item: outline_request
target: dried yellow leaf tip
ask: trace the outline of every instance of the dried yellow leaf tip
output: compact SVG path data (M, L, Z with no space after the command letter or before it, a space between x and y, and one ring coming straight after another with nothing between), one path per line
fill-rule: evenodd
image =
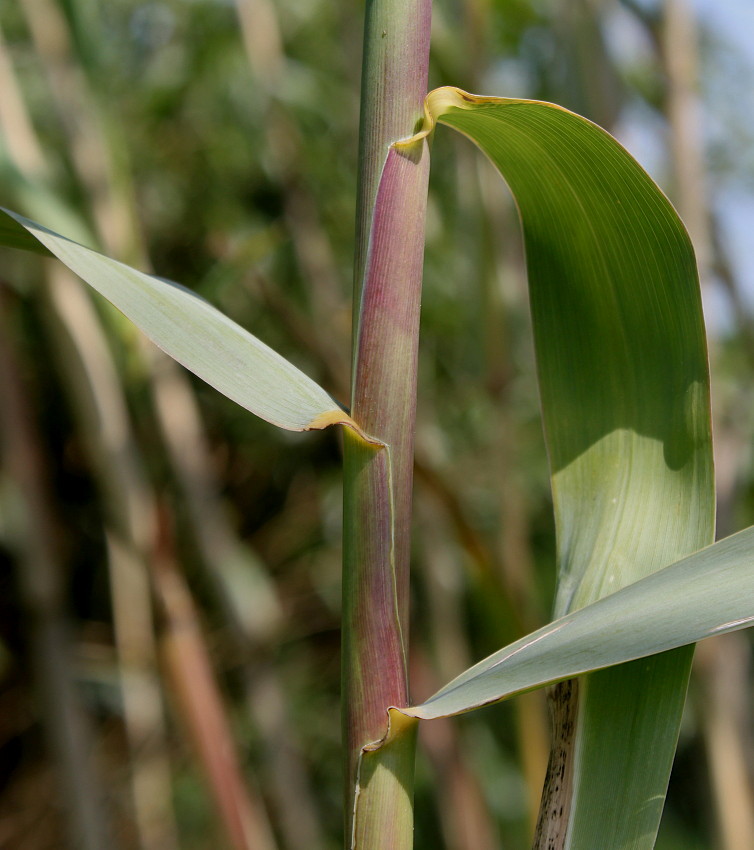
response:
M434 130L437 122L453 108L469 110L485 106L545 103L538 101L528 101L520 99L474 95L454 86L445 86L433 90L427 94L424 103L424 118L420 130L411 137L397 141L392 146L396 148L408 148L430 135ZM546 103L547 106L566 112L570 111L555 104Z
M389 745L401 736L412 729L418 722L418 718L409 713L412 709L406 708L389 707L387 711L388 717L388 724L386 733L384 737L377 741L366 745L362 749L363 753L375 752L385 746Z
M349 428L363 441L376 449L386 448L386 444L374 437L366 433L350 415L343 410L338 408L334 408L323 412L314 417L303 430L307 431L316 430L321 430L334 425L342 425Z
M325 411L314 417L303 430L322 430L333 425L343 424L352 427L358 431L358 427L348 414L344 411L336 408Z
M393 146L397 148L405 148L411 146L427 137L433 132L438 118L452 107L467 108L469 103L484 99L467 93L455 87L446 86L434 90L427 95L424 102L424 119L420 130L411 137L395 142Z

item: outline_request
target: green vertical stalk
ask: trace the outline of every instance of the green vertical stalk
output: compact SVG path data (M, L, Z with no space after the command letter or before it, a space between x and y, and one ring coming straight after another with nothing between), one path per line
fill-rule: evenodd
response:
M361 764L361 749L386 734L388 707L408 705L406 653L411 500L419 313L429 155L426 140L399 152L390 144L411 135L420 119L427 86L431 0L373 0L367 2L364 45L355 275L352 414L364 430L385 445L380 449L347 432L345 438L343 627L343 726L346 766L346 843L359 848L411 848L413 837L412 791L415 732L411 726L398 732L392 742Z

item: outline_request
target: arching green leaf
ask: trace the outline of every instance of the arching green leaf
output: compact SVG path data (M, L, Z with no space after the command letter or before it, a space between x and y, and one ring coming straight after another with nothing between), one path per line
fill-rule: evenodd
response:
M707 354L695 260L688 235L667 199L630 155L606 132L584 119L551 104L474 96L446 87L427 96L424 135L438 122L451 126L476 143L503 175L515 198L523 227L543 418L550 462L557 537L557 594L554 616L566 615L708 545L713 540L714 504ZM568 752L569 798L558 802L567 816L556 823L564 846L584 850L616 847L649 848L653 846L679 728L691 657L689 648L642 663L592 675L580 684L578 718ZM605 721L610 728L609 736L591 734Z
M15 213L0 208L0 245L24 249L55 256L118 308L163 350L222 393L265 420L285 429L297 431L317 429L339 422L358 429L348 415L327 392L289 362L192 291L172 282L143 273L82 246Z

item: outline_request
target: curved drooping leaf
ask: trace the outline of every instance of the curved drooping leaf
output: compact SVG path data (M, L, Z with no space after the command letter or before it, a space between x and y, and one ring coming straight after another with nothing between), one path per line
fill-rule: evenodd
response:
M754 622L754 531L752 527L704 549L621 590L559 619L491 655L460 675L423 703L405 710L406 714L422 719L431 719L459 714L531 689L602 668L642 658L719 634L751 626Z
M256 415L282 428L297 431L317 429L339 423L358 429L348 415L328 393L293 365L195 293L177 284L138 271L67 239L13 212L0 208L0 245L34 251L56 257L117 307L163 350L215 388Z
M470 138L502 173L516 200L523 228L542 409L551 473L557 537L557 587L555 617L570 613L713 542L714 501L707 354L695 259L686 231L666 198L629 154L601 128L559 107L539 102L477 97L446 87L427 96L424 136L440 121ZM542 840L556 846L586 848L653 847L678 732L692 653L688 647L641 663L596 673L579 682L569 700L579 699L578 719L569 740L560 797L553 805L554 832ZM611 734L598 737L591 730L607 725Z

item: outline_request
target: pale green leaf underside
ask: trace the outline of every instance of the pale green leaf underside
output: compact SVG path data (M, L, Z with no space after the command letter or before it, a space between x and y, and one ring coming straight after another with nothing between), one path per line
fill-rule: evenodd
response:
M54 255L120 310L164 351L225 395L263 419L282 428L297 431L314 429L337 423L353 424L348 416L322 388L285 359L196 294L177 284L145 274L69 240L15 213L0 208L0 245Z
M539 385L550 466L557 537L557 584L555 618L578 610L712 543L714 500L706 345L694 255L685 229L665 197L627 152L603 130L566 110L546 103L479 97L446 87L427 96L424 135L438 122L452 126L472 140L501 172L517 202L524 236ZM564 847L590 850L652 848L676 742L691 657L689 648L590 676L581 684L570 814ZM612 731L607 738L591 734L604 720ZM492 681L485 675L472 686L482 694ZM553 634L566 641L571 629Z
M409 715L424 719L431 719L462 713L525 691L591 671L673 649L713 635L748 627L754 622L754 531L752 527L704 549L613 594L563 617L488 657L459 676L422 704L406 710Z

